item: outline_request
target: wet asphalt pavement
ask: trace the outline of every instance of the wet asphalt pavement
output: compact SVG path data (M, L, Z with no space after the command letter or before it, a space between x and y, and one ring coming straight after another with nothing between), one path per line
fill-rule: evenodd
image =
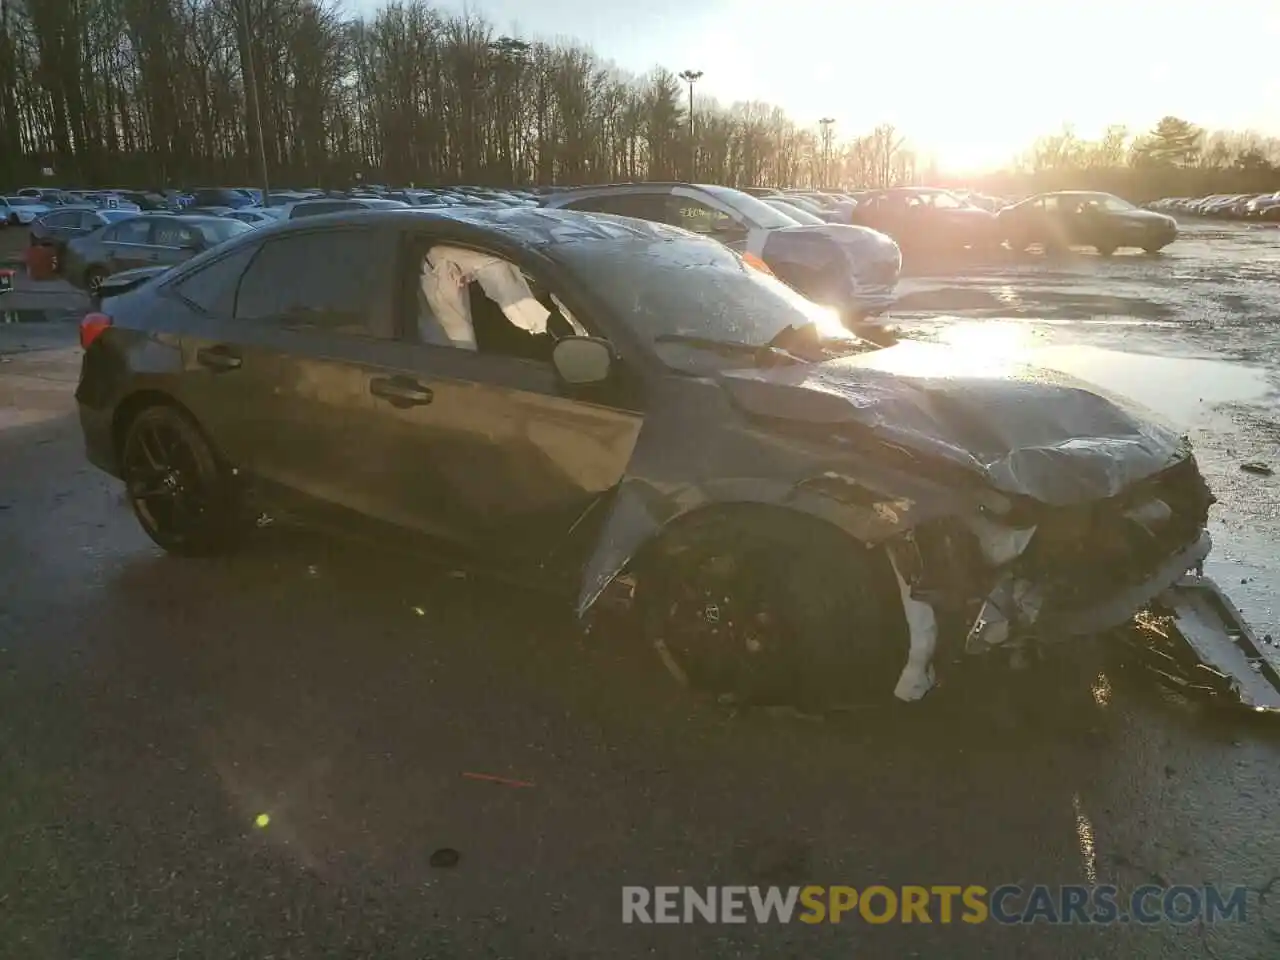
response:
M70 326L0 330L0 958L379 957L1275 957L1280 951L1280 726L1165 694L1115 652L1085 646L1017 676L996 672L964 689L942 688L919 706L886 705L823 721L721 710L683 697L622 622L607 620L581 638L546 601L372 549L269 528L245 554L216 562L166 559L140 533L115 484L84 463L70 395L79 363ZM906 280L901 317L912 333L953 343L957 354L1027 353L1088 372L1165 410L1192 431L1215 491L1216 574L1262 634L1277 632L1279 480L1240 472L1244 460L1279 461L1280 232L1196 226L1161 256L1030 258ZM620 885L1097 883L1250 886L1246 924L1087 927L930 925L623 926ZM431 866L442 847L458 851L456 866ZM468 772L510 778L527 787L470 778Z

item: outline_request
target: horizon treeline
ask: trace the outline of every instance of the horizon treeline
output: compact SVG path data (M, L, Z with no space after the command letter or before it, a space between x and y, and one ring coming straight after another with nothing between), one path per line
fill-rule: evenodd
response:
M593 51L570 41L547 42L502 34L479 14L445 12L421 0L396 0L363 17L348 16L337 2L298 0L0 0L0 184L36 183L46 168L60 185L161 186L257 182L259 165L248 119L253 101L244 79L252 63L271 185L343 187L362 180L399 184L540 184L691 178L731 185L865 187L947 181L890 122L862 132L803 127L776 106L754 101L723 105L695 93L691 140L687 86L672 69L657 67L642 77L626 73ZM999 193L1081 186L1147 196L1280 188L1280 140L1247 133L1206 133L1185 120L1168 116L1149 134L1112 128L1098 141L1081 140L1069 129L1038 141L1006 170L969 180Z

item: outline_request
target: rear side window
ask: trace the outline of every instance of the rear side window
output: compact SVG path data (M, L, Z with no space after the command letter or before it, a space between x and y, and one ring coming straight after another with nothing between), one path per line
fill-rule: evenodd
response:
M266 242L243 276L236 301L235 316L240 319L275 320L291 326L352 335L375 336L370 327L374 298L385 279L385 266L371 230L337 229L290 235Z
M155 225L152 242L157 245L173 247L181 247L185 245L203 245L205 239L198 229L188 224L184 224L175 218L171 221L160 222Z
M365 209L362 205L346 201L336 201L308 203L300 204L291 211L291 218L319 215L353 209Z
M666 194L655 194L630 193L617 195L588 197L566 203L564 209L598 212L659 222L669 222L665 208Z
M150 221L143 219L131 219L120 222L106 231L103 238L109 241L116 242L142 244L148 243L151 225Z
M233 315L237 288L241 277L258 248L251 244L246 244L230 254L191 273L177 283L174 288L180 297L201 311L212 316L229 317Z

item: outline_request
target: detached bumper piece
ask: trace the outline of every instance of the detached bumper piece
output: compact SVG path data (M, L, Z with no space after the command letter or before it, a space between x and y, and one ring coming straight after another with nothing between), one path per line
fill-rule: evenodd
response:
M1130 632L1130 643L1146 665L1166 684L1183 692L1232 702L1257 712L1280 712L1280 674L1237 609L1211 578L1190 574L1162 593L1153 607L1151 617L1139 619L1140 630Z

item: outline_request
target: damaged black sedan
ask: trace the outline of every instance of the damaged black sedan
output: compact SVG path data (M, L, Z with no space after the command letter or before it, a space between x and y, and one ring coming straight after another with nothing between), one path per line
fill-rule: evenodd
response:
M881 349L850 334L832 311L817 306L715 241L664 225L606 215L522 209L343 213L254 230L163 274L105 285L102 306L82 323L83 367L77 397L89 459L123 481L139 522L156 543L176 554L207 554L232 548L263 511L431 548L452 560L547 584L585 618L610 586L625 584L644 633L672 674L727 701L837 704L888 694L917 700L933 685L935 664L967 651L1014 650L1032 642L1105 630L1128 620L1206 558L1211 497L1183 438L1127 406L1056 376L1027 370L1001 378L951 376L932 347L911 342Z

